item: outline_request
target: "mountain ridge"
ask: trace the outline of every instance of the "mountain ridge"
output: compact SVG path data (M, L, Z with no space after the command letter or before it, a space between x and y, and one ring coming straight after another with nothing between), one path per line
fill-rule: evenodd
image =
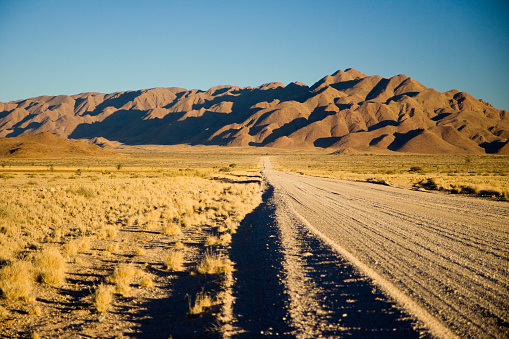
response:
M468 93L455 90L440 92L426 87L416 80L403 74L385 78L378 75L369 76L349 67L324 77L310 87L300 82L292 82L286 86L278 82L269 82L253 88L224 85L212 87L206 91L173 87L109 93L86 92L70 96L43 96L4 103L0 103L0 137L12 137L47 132L69 139L97 139L128 144L193 144L235 146L262 146L292 148L328 148L332 151L365 152L396 152L442 154L480 154L489 153L508 154L509 124L509 112L495 108L483 100L477 100Z

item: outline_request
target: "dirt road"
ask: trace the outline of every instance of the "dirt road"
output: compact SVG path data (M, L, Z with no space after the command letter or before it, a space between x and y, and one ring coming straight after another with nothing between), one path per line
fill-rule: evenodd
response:
M271 263L275 276L274 288L282 291L285 309L280 315L282 326L275 320L269 330L301 337L335 336L380 337L417 337L421 336L475 338L504 338L509 336L509 204L472 198L406 190L371 184L325 179L275 171L266 157L264 175L271 190L269 205L274 225L270 230L272 239L264 239L266 247L280 252L277 258L257 258ZM237 312L242 316L242 287ZM271 275L265 271L264 277Z

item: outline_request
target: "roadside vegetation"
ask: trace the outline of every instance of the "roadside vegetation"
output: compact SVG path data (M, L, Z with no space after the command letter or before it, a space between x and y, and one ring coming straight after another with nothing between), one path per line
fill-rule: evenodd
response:
M233 266L227 255L232 235L242 220L260 201L258 158L216 156L206 163L206 155L198 162L194 156L157 157L149 155L144 158L137 155L118 159L83 159L7 160L0 168L0 297L0 336L16 338L38 333L43 337L74 337L80 335L99 337L106 333L111 336L127 336L139 333L147 319L161 317L183 320L218 324L223 301L229 288ZM153 305L163 305L157 309L160 314L154 314ZM168 320L169 335L173 324Z
M488 155L480 156L450 155L341 155L330 154L308 155L286 154L271 157L272 164L278 170L298 172L304 174L346 180L371 182L399 187L415 189L438 190L454 194L469 194L490 197L503 200L509 200L509 157L505 156Z

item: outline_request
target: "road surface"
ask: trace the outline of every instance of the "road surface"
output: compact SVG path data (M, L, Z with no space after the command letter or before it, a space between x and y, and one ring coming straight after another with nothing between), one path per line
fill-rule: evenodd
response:
M412 328L419 336L475 338L509 338L509 203L436 193L414 191L372 184L319 178L273 170L268 158L264 158L264 178L272 190L270 203L277 228L272 236L277 238L277 244L266 244L282 252L279 259L271 259L282 273L277 275L282 282L286 308L281 317L287 324L286 332L298 337L317 336L352 336L392 337L413 337ZM370 293L376 296L369 307L360 300ZM397 303L397 307L375 306L377 300L383 303ZM381 320L387 315L391 315L391 319Z

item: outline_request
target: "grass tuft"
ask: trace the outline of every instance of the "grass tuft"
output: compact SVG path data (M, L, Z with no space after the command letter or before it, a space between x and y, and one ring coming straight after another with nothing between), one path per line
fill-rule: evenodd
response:
M183 268L184 259L184 255L183 251L178 250L174 250L164 257L163 262L166 269L172 271L181 271Z
M93 297L92 306L96 312L101 313L107 311L110 305L113 300L113 287L104 284L100 284L96 289L95 293Z
M33 267L31 263L26 261L17 261L3 267L0 271L0 290L3 297L9 300L16 300L20 299L26 301L30 300L33 287Z
M202 292L198 294L197 295L195 301L193 305L192 306L190 302L189 308L188 317L197 317L208 310L217 303L213 301L213 300L210 296L203 292Z
M140 270L136 268L133 264L121 264L115 268L113 274L106 279L107 283L112 283L116 285L116 293L123 295L127 294L129 292L132 279L142 274Z
M182 235L182 231L180 226L179 225L174 223L170 223L170 224L164 226L163 229L163 233L167 235L173 235L175 236Z
M8 317L10 314L10 313L5 307L1 306L0 307L0 319Z
M36 272L36 277L37 281L46 284L53 286L59 286L65 282L65 271L66 267L64 258L59 251L55 248L46 248L36 256L35 264L37 269Z
M202 274L226 274L232 271L231 263L220 254L218 253L214 253L207 251L202 259L198 265L196 269L197 273Z
M42 310L40 306L35 306L31 308L30 308L28 312L29 315L40 316L43 314Z
M148 277L144 277L144 279L143 277L140 283L140 286L143 288L147 288L153 285L153 283L152 279Z

